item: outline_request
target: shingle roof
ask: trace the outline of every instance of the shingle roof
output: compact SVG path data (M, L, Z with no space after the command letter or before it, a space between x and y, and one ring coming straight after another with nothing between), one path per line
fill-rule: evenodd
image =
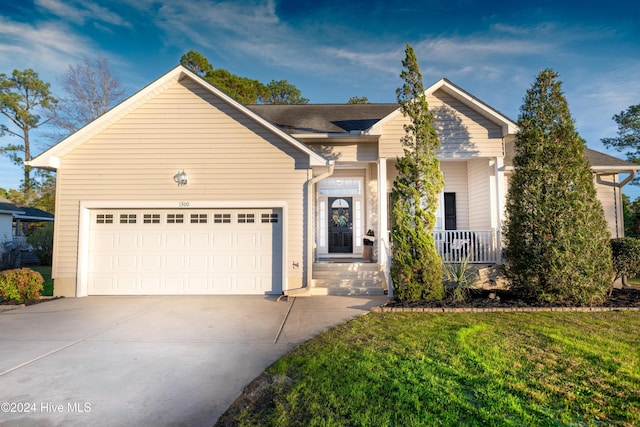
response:
M289 134L306 133L346 133L368 129L376 123L400 107L396 104L296 104L292 105L250 105L246 107Z
M2 211L6 213L11 212L22 212L23 210L19 208L12 203L7 199L2 197L0 197L0 211Z
M54 221L54 215L42 210L37 208L27 207L22 207L18 209L24 213L15 215L15 217L26 220L39 221Z
M601 152L586 148L585 151L585 156L589 162L592 168L596 168L600 169L605 168L610 168L613 170L620 170L631 169L640 170L640 165L635 164L618 158ZM513 158L515 154L515 148L514 144L506 144L504 163L508 167L513 166Z

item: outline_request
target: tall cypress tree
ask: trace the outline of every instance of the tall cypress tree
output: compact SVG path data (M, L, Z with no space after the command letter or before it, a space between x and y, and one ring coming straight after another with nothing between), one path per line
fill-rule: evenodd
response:
M602 207L597 199L590 166L584 155L585 142L577 133L556 72L548 69L540 72L535 82L527 92L518 119L519 130L515 141L514 174L511 180L506 209L505 238L506 273L514 290L540 300L579 304L596 303L604 299L612 278L612 266L607 226Z
M437 196L443 186L443 180L436 154L440 144L433 124L435 119L429 111L419 66L413 48L407 43L401 76L404 81L404 85L395 92L403 115L409 119L409 123L404 125L405 135L402 139L404 150L404 156L397 159L396 166L398 175L394 182L392 193L392 217L394 224L391 233L393 245L391 265L391 273L395 295L401 300L410 301L443 299L444 289L442 281L442 262L436 250L432 232L436 221Z

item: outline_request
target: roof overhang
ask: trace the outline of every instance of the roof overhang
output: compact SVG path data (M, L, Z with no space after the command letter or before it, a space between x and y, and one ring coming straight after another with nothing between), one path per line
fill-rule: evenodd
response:
M51 217L46 217L34 216L19 214L15 214L14 212L14 218L26 221L30 221L35 222L39 221L46 222L53 222L55 218Z

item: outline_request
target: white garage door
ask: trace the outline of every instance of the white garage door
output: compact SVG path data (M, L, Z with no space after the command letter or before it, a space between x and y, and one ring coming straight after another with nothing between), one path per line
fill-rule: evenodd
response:
M282 290L282 213L280 209L170 209L162 210L123 209L119 210L92 210L89 250L88 295L159 295L182 294L280 294Z

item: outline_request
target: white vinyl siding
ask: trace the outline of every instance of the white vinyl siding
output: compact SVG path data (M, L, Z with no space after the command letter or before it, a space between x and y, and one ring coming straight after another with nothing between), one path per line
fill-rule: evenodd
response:
M374 142L365 142L361 141L355 142L344 142L328 140L322 140L322 142L304 141L311 149L324 156L329 159L342 162L354 162L358 161L362 162L373 161L377 161L378 145Z
M487 230L491 229L492 202L491 191L491 179L496 179L491 174L491 167L488 159L474 159L467 162L468 170L468 182L469 196L470 216L469 229L474 230Z
M455 193L456 201L456 225L458 230L462 230L469 229L469 196L467 190L467 167L466 162L450 162L442 161L440 167L445 181L443 192L450 193ZM441 223L444 224L444 216ZM442 209L443 215L445 210Z
M469 229L470 218L469 215L470 209L469 202L467 170L467 162L441 161L440 166L444 180L443 192L452 193L456 193L456 216L457 228L460 230ZM394 165L388 164L387 187L391 193L394 181L397 176L397 171ZM441 215L445 212L440 209ZM442 202L442 193L440 199Z
M439 158L503 157L502 138L502 128L476 111L442 91L439 90L427 98L430 110L434 116L436 129L440 139L441 147L438 153ZM400 141L405 134L403 126L408 120L400 114L384 126L379 145L379 157L394 157L403 155L403 148Z
M207 90L188 79L170 87L64 156L57 175L56 244L57 251L54 269L57 295L75 296L78 243L78 206L81 201L162 201L166 202L223 201L230 205L237 201L264 201L265 207L275 200L287 203L287 265L301 265L303 258L304 191L308 167L308 157L234 108L221 101ZM302 270L291 267L285 274L291 287L298 287L303 283ZM171 177L183 169L188 175L188 185L179 188Z
M601 204L607 220L608 230L611 234L611 238L624 237L624 226L623 222L620 189L613 185L618 182L617 175L609 175L603 176L601 175L594 181L598 199Z

